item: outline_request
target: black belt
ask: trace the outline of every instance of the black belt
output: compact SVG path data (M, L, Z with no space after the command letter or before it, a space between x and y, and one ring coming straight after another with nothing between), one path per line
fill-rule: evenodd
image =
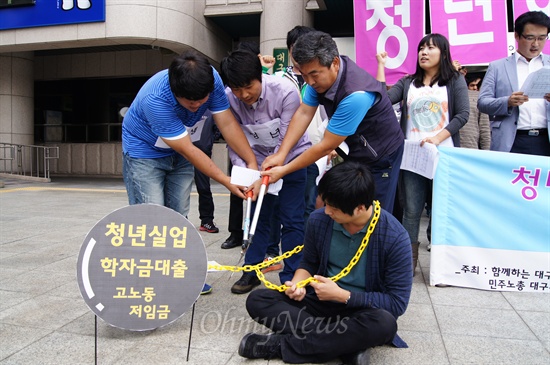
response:
M517 129L516 134L521 135L525 135L537 137L535 136L547 136L548 134L548 129L531 129L529 130L518 130Z

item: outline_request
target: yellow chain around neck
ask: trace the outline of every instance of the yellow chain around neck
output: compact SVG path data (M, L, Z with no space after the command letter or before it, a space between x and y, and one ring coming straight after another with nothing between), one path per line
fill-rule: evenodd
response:
M240 271L248 272L255 271L257 276L267 288L281 292L284 292L288 287L285 285L275 285L267 280L261 270L271 265L271 264L279 262L299 252L303 249L303 245L299 245L292 250L286 252L281 255L276 257L271 260L255 265L246 265L242 267L217 265L208 265L209 270L210 269L225 271L231 271L235 272ZM335 282L346 276L357 263L368 245L370 237L375 228L380 216L380 204L378 201L374 201L374 213L361 244L354 256L349 263L341 272L330 278L331 280ZM304 287L306 286L311 282L316 280L312 277L306 279L296 283L297 287Z

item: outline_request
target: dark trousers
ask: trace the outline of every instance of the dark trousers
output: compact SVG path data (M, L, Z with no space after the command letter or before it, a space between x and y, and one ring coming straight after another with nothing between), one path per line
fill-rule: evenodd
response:
M353 309L348 308L345 304L319 300L313 290L309 290L304 299L300 302L290 299L283 293L267 289L258 289L250 293L246 302L247 311L254 320L275 332L284 335L281 342L282 361L289 363L323 363L344 355L349 355L372 347L391 343L397 331L397 323L392 314L382 309L371 308Z
M381 207L392 214L394 205L399 177L400 168L404 147L404 142L398 149L391 154L382 158L375 163L369 164L368 166L373 176L375 184L375 199L380 201Z
M210 178L195 168L194 171L194 179L197 190L198 195L199 207L199 217L201 221L201 224L211 223L214 218L214 203L211 191ZM210 158L212 154L212 147L210 144L210 149L198 147Z
M230 203L229 214L228 229L231 234L243 237L242 236L243 234L242 226L243 220L243 199L231 193L230 198ZM249 218L252 219L252 217Z
M537 136L533 136L516 134L515 140L510 152L515 153L527 154L545 156L550 156L550 142L547 134Z

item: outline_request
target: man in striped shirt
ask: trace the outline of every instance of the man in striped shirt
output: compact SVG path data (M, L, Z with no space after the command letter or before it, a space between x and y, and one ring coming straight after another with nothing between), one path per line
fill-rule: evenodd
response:
M257 169L256 159L242 131L230 110L229 105L220 76L205 57L194 51L187 51L175 58L168 69L158 72L147 81L138 93L125 116L122 129L123 151L123 175L126 186L130 204L152 203L166 206L187 217L189 211L191 191L195 167L230 190L235 195L245 198L239 187L230 183L230 177L223 173L208 156L194 146L185 127L202 127L198 123L206 110L211 110L215 122L228 144L246 162L247 167Z

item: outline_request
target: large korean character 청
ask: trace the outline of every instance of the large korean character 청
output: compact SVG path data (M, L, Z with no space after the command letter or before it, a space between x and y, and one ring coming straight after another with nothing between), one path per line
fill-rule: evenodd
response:
M125 237L125 224L123 223L119 225L114 222L110 222L106 227L108 230L105 234L107 237L111 235L114 235L111 239L111 244L116 247L117 247L121 246L123 242L123 238Z

